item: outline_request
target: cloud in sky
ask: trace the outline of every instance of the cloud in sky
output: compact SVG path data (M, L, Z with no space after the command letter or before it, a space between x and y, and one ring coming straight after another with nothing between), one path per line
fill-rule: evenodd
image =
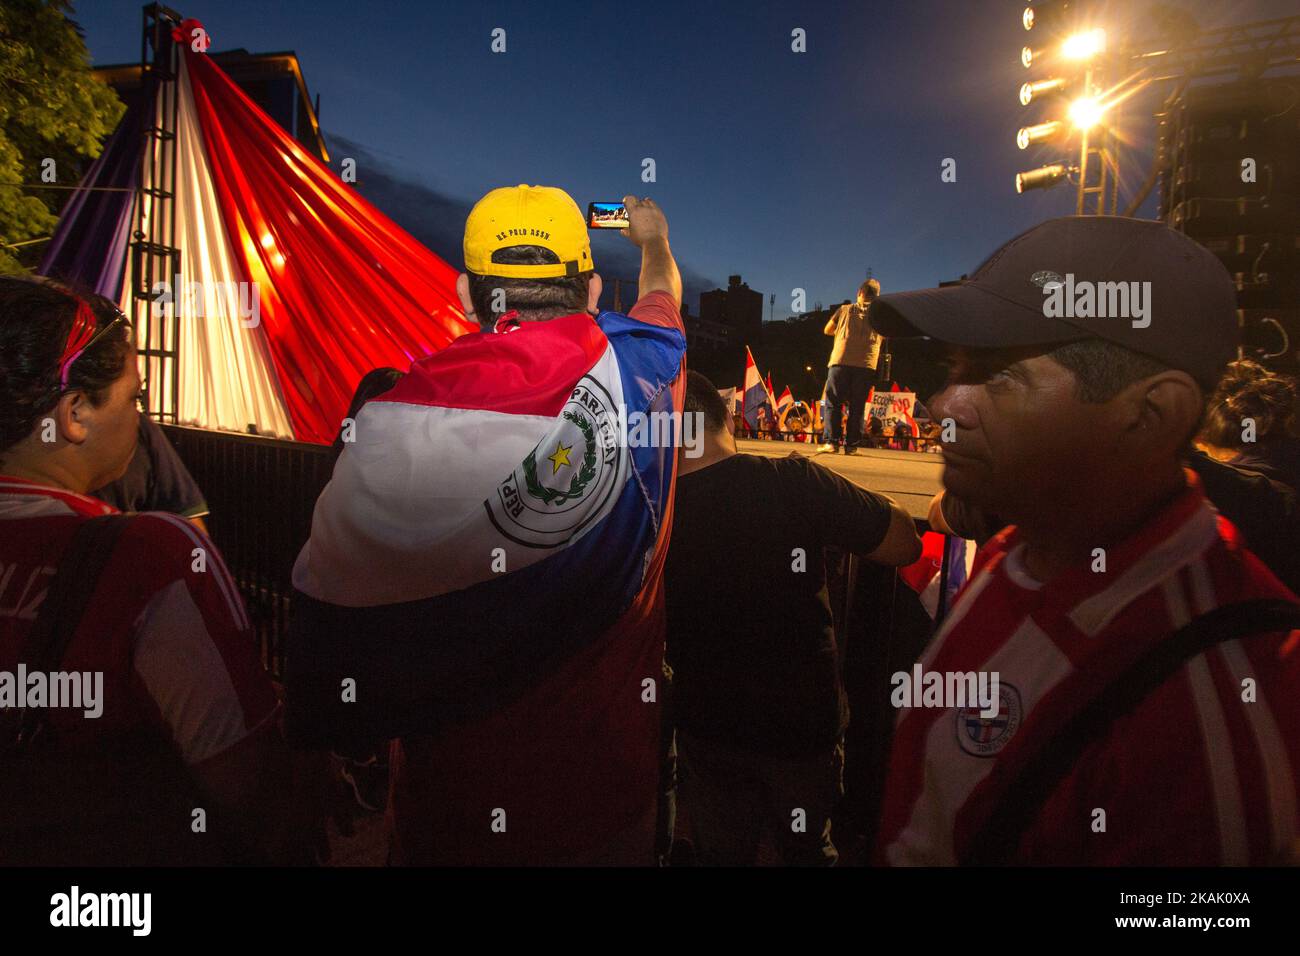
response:
M357 187L361 194L433 252L458 269L463 268L462 240L465 220L476 198L454 197L415 180L412 176L358 143L339 133L327 133L327 139L334 165L344 156L357 160ZM640 268L640 255L630 243L620 241L596 250L597 270L607 282L603 305L612 306L612 276L636 278ZM695 272L679 260L686 300L694 313L698 313L698 297L701 292L718 287L718 281Z

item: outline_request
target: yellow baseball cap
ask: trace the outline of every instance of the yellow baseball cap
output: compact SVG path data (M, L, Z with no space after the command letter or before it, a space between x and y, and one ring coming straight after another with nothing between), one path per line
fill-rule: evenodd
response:
M578 206L566 192L556 187L522 185L493 189L473 207L467 220L464 239L465 270L474 274L518 278L544 278L576 275L594 269L586 223ZM549 249L559 257L559 263L521 265L492 262L493 252L515 245L535 245Z

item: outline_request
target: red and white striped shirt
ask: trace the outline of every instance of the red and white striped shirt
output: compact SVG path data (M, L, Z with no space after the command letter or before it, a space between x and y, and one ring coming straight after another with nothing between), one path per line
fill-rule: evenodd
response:
M1021 560L1025 546L1015 527L1003 530L981 550L973 576L920 663L924 672L996 671L1000 677L999 713L982 719L978 707L903 709L896 727L878 845L891 865L953 865L959 860L977 820L986 819L998 783L1022 755L1049 745L1062 724L1092 695L1085 688L1104 685L1124 672L1128 662L1198 616L1227 603L1266 597L1295 598L1242 543L1233 525L1214 513L1190 471L1187 490L1132 537L1107 553L1104 573L1077 566L1044 585L1027 575ZM1297 834L1297 770L1300 766L1300 649L1294 636L1271 634L1224 642L1195 657L1090 745L1036 814L1012 857L1016 863L1094 865L1258 865L1282 861Z
M51 708L48 727L64 747L90 749L123 733L151 725L173 742L187 765L194 766L225 752L272 719L277 709L275 694L259 661L244 604L215 546L194 524L176 515L152 512L135 515L119 539L59 667L60 671L103 673L103 714L94 719L75 709ZM13 672L22 646L61 558L78 525L88 517L116 513L114 508L96 499L18 478L0 476L0 670Z

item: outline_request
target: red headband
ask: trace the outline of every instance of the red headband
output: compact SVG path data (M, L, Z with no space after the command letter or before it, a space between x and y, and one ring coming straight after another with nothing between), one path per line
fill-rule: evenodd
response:
M59 368L60 391L67 389L67 381L71 366L87 347L94 336L96 320L94 314L88 304L78 297L76 311L68 339L60 359Z

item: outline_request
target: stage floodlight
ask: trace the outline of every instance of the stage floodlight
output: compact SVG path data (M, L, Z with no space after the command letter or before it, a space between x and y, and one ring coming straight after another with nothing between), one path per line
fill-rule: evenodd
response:
M1023 46L1021 53L1021 63L1025 69L1030 69L1036 60L1042 56L1042 52L1033 50L1030 46Z
M1020 88L1019 99L1022 106L1028 106L1035 99L1040 98L1046 94L1064 89L1066 82L1063 78L1047 78L1042 80L1024 83Z
M1017 134L1017 144L1020 149L1026 149L1031 145L1045 142L1055 138L1060 134L1065 126L1061 121L1055 120L1027 127L1022 127Z
M1044 166L1037 169L1016 173L1015 183L1017 194L1033 189L1049 188L1066 179L1070 171L1070 167L1059 163Z
M1075 127L1081 130L1088 130L1097 124L1105 113L1106 107L1096 97L1081 97L1071 103L1068 114L1071 121Z
M1062 45L1061 52L1065 58L1076 60L1087 60L1105 51L1106 43L1106 34L1104 29L1097 28L1076 33L1068 37Z
M1022 15L1022 24L1025 30L1036 36L1066 36L1070 31L1070 27L1079 20L1080 11L1089 5L1090 0L1083 2L1076 0L1034 0L1024 8Z

